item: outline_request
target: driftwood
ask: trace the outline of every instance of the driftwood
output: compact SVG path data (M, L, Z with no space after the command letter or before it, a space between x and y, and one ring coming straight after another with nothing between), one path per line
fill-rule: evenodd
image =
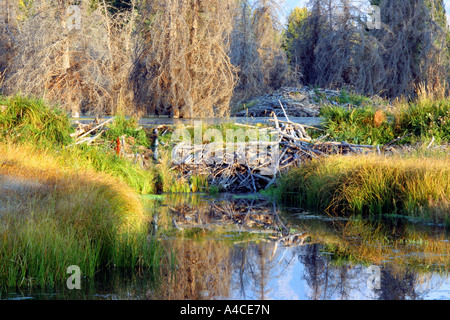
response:
M71 137L75 139L75 143L72 145L77 145L85 143L89 145L91 144L99 138L100 138L104 131L107 124L114 121L116 117L101 122L99 118L96 118L92 123L85 125L79 123L75 131L71 136Z

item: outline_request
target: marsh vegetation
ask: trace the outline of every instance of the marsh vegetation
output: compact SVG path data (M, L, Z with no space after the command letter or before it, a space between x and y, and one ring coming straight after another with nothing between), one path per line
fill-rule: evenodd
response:
M293 10L282 27L278 0L215 0L181 1L172 0L74 1L80 17L69 16L65 1L0 1L0 233L0 297L22 290L34 298L55 291L60 298L212 299L217 298L259 299L276 298L344 299L359 296L380 299L447 297L450 289L432 287L448 281L450 189L450 101L448 97L449 32L442 0L393 1L369 1L381 8L381 28L368 28L368 16L349 0L310 1L307 8ZM178 142L171 134L182 128L190 137L200 134L202 149L217 141L210 133L223 137L251 127L259 133L234 142L248 144L267 142L260 132L275 131L283 137L277 142L282 148L277 170L267 177L247 163L203 166L174 163L173 150ZM213 124L200 126L139 125L142 116L181 118L209 117ZM230 114L249 115L249 110L266 116L266 107L273 109L271 124L215 121ZM82 125L75 126L69 115L95 116L94 128L102 116L111 116L107 125L77 134ZM64 287L69 265L78 265L82 270L84 290L74 293ZM381 267L381 290L367 290L365 272L368 265ZM291 122L287 114L321 116L322 124L313 127ZM287 94L291 110L285 110L280 100L263 101L266 94L275 98L280 91ZM233 183L237 192L252 190L252 195L223 195ZM81 17L82 28L69 24ZM433 284L431 289L422 289L420 284ZM314 110L304 111L314 102ZM294 276L298 281L286 286Z

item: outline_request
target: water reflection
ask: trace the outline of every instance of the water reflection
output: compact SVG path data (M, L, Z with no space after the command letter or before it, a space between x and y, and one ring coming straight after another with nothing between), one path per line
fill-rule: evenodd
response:
M388 300L405 299L450 299L449 254L449 242L446 230L437 226L409 222L403 219L392 219L372 221L351 217L339 218L313 214L294 208L279 208L273 202L257 197L224 197L217 198L194 196L193 198L181 197L167 197L159 199L149 199L149 209L154 215L155 234L173 256L173 261L162 269L157 281L145 273L124 274L119 271L105 271L98 274L93 282L84 282L81 291L72 291L62 287L57 290L12 291L2 294L2 299L138 299L184 300L217 299L257 300L270 299L296 300L301 299L321 300L378 299ZM291 233L307 233L312 240L307 243L295 243L289 246L276 240ZM371 286L372 273L367 273L370 265L379 267L380 288ZM182 226L184 231L177 230L174 224ZM190 232L191 227L201 232Z
M181 258L178 265L179 269L176 273L180 281L172 281L162 298L201 299L344 299L424 299L450 297L449 274L449 245L447 231L439 226L414 223L410 223L404 219L388 219L373 221L352 217L342 218L311 214L295 208L278 208L276 204L262 197L208 198L196 197L194 202L171 198L170 215L186 228L191 223L196 227L203 225L208 231L197 241L186 239L177 241L177 245L171 244ZM242 243L232 243L210 239L220 239L216 231L212 235L210 226L218 224L245 226L267 230L278 231L280 237L293 232L301 232L311 235L312 243L288 247L273 241L274 235L270 237L265 236ZM368 268L371 264L379 267L380 289L370 287ZM194 265L191 256L208 258ZM261 223L246 225L246 221L257 221ZM196 274L195 282L187 274ZM224 279L216 283L214 279ZM194 272L193 267L199 268Z
M321 245L315 244L297 247L275 248L274 244L269 242L251 243L244 245L231 245L220 242L208 243L193 241L185 241L181 247L177 247L184 258L176 275L177 279L170 283L162 290L162 294L155 293L152 298L163 299L204 299L273 300L277 299L288 300L314 300L385 299L389 300L402 299L450 298L450 285L448 275L415 271L405 269L400 273L386 265L381 268L381 285L379 290L370 288L368 282L370 276L367 272L367 266L346 264L342 265L335 265L328 256L323 254Z

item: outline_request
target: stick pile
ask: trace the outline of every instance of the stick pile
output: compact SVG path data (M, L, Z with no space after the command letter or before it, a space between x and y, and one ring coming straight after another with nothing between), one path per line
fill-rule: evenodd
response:
M114 121L116 117L101 122L98 116L92 123L88 124L80 124L80 122L72 135L71 133L71 137L75 139L74 145L77 145L85 143L88 145L90 145L100 138L106 129L107 124Z
M180 172L187 176L198 175L205 175L209 177L209 184L217 186L220 191L237 192L256 192L262 189L266 189L273 185L279 175L291 167L299 165L311 159L332 154L364 153L368 149L373 149L373 146L365 145L355 145L344 142L336 142L324 141L328 136L326 135L314 141L307 133L306 128L320 129L292 122L289 118L281 102L279 102L284 114L286 121L279 120L276 114L272 112L274 127L268 128L272 138L271 141L251 141L243 143L212 143L193 146L180 144L177 151L181 156L175 167ZM257 127L243 125L252 128Z

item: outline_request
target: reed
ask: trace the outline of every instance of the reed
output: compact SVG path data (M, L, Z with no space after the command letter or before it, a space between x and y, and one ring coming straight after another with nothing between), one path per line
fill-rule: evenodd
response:
M68 278L66 271L70 265L79 265L84 276L91 278L100 268L111 267L131 269L138 268L147 268L155 272L164 256L164 252L154 239L148 239L150 218L145 212L142 202L134 190L124 182L110 175L87 169L79 170L68 165L63 166L60 159L48 152L30 145L19 145L1 143L0 148L0 201L2 205L0 216L0 286L38 286L51 285Z
M449 223L450 177L449 157L432 158L422 157L384 157L372 155L368 156L334 156L304 164L284 175L280 181L280 186L277 192L279 198L286 203L295 203L303 207L320 211L326 211L340 214L353 213L372 215L399 213L445 223Z

